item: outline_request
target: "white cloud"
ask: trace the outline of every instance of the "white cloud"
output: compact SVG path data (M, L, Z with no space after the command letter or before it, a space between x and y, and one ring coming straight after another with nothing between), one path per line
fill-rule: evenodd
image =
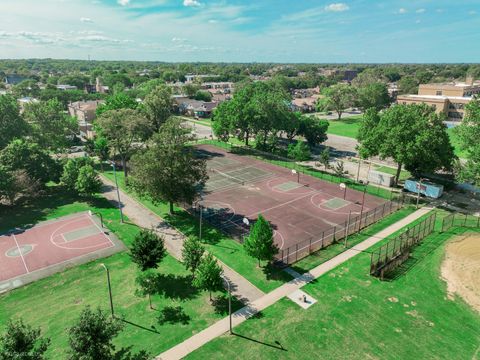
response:
M93 20L90 18L85 17L81 17L80 20L81 22L86 23L93 23Z
M183 3L184 6L189 7L198 7L202 5L198 0L184 0Z
M187 40L186 38L182 38L174 37L170 40L173 42L182 43L182 42L186 42Z
M122 6L125 6L129 4L130 2L130 0L117 0L117 3Z
M416 24L420 24L421 22L422 21L418 19L417 21L416 19Z
M398 11L399 14L403 14L407 13L407 10L404 8L400 8Z
M477 12L475 10L471 10L470 12L469 10L469 15L475 15Z
M325 7L325 11L332 12L341 12L349 10L349 6L347 4L343 3L333 3L326 6Z
M417 13L425 13L426 11L426 9L424 8L419 8L421 9L417 9L416 12Z

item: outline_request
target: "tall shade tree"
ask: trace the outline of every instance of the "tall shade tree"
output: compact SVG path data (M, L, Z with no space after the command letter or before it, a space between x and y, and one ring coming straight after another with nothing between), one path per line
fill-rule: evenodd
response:
M159 264L166 255L166 251L164 243L164 238L158 235L152 230L142 229L135 237L130 250L130 256L133 262L136 263L141 271L145 271L149 269L154 269L158 268Z
M303 136L307 141L310 146L313 147L322 143L327 140L327 131L330 123L326 120L320 120L315 118L302 115L299 125L298 134Z
M121 159L125 177L128 177L127 163L133 152L137 149L139 141L145 138L147 133L149 133L151 129L149 121L137 111L130 109L121 109L119 110L113 110L105 112L96 120L96 124L100 131L102 137L106 138L113 150Z
M27 124L21 116L20 116L18 103L15 98L9 95L0 96L0 150L7 146L13 139L21 137L25 135L29 132L29 128Z
M451 170L455 156L442 117L431 108L424 104L419 105L414 104L410 105L395 105L378 115L370 114L362 124L359 134L360 148L360 155L369 157L378 155L383 158L391 158L398 164L396 176L397 184L403 166L416 176L427 173L432 173L440 169Z
M342 115L345 110L353 106L355 102L356 90L355 88L349 85L345 84L337 84L325 89L324 94L325 97L318 103L319 111L332 110L336 112L338 116L338 120L340 120Z
M123 92L120 92L110 96L106 99L104 104L102 104L97 108L96 112L97 116L99 116L108 111L113 110L129 109L134 110L139 106L136 100Z
M375 108L376 110L380 110L386 107L390 104L390 98L387 87L385 83L375 82L377 83L371 83L357 88L357 100L356 102L357 106L364 110L364 111L370 108Z
M186 269L190 271L193 277L200 263L205 250L200 241L197 237L192 236L185 239L183 244L182 253L182 261Z
M172 93L170 87L163 85L159 85L150 92L145 98L143 105L145 112L146 116L151 124L151 128L153 132L158 132L160 128L168 119L172 115L173 109L173 102Z
M46 101L34 102L27 105L25 109L24 116L31 126L33 130L33 135L36 141L42 148L54 151L62 151L70 145L72 137L78 133L78 125L76 119L65 114L62 103L55 99Z
M42 338L40 328L33 328L29 325L24 323L22 319L16 320L11 319L6 323L6 328L4 333L0 335L0 360L41 360L46 359L45 354L50 344L50 338Z
M206 161L195 157L193 148L186 144L191 138L189 130L183 127L180 119L171 118L162 127L159 132L152 137L152 144L144 151L135 155L132 159L132 171L133 185L139 193L147 194L156 202L165 201L170 203L170 213L174 212L174 202L181 202L192 203L198 196L199 187L203 186L208 178L206 168Z
M195 272L195 276L193 280L193 285L198 288L204 290L209 291L209 297L211 301L212 299L211 292L219 290L222 288L222 277L223 271L211 253L206 253L202 258L200 263L197 268Z
M249 236L247 236L243 245L247 254L257 259L259 267L261 259L269 262L273 261L275 255L280 251L274 242L273 231L268 221L261 215L259 215L257 220L252 227Z
M454 130L458 135L460 144L460 148L466 152L466 163L459 168L459 180L470 182L480 187L480 98L476 98L467 105L465 109L465 116L460 126L456 127Z
M37 144L26 140L18 139L13 141L6 147L0 151L0 166L4 166L9 171L24 170L31 179L38 181L42 184L45 184L50 181L58 181L61 174L61 167L58 162L51 158L48 153Z
M99 192L101 188L102 184L99 178L97 173L92 165L88 164L80 168L78 176L75 185L75 189L78 194L82 196L91 196Z
M123 348L116 352L116 348L113 342L116 336L120 333L123 328L123 323L118 319L111 317L106 314L99 308L93 310L87 306L81 313L79 317L74 324L68 331L68 340L70 347L67 358L69 360L96 360L100 359L105 360L146 360L150 357L143 351L133 355L128 348Z

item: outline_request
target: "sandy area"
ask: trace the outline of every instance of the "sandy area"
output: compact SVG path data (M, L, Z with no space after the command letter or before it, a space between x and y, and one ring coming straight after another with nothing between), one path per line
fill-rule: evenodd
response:
M448 291L450 295L455 294L460 296L470 305L475 309L480 312L480 234L471 233L463 235L455 239L446 246L446 255L441 269L442 277L446 280L448 287Z

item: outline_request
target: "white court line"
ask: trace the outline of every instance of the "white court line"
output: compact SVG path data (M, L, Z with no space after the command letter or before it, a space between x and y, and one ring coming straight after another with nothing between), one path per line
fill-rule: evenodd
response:
M106 235L104 232L92 218L92 216L89 216L87 213L86 215L91 222L98 228L100 232L110 243L114 248L115 245L112 240L108 237Z
M21 250L18 243L16 238L14 234L12 234L15 242L23 263L26 271L28 272L26 273L30 273L30 272L27 266Z

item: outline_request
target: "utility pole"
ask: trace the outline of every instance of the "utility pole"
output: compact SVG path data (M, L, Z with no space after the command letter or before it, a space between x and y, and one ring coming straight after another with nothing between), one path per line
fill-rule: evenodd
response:
M121 203L119 190L117 177L116 173L116 169L115 162L111 160L111 164L113 168L114 176L115 180L116 188L118 203L118 208L120 212L121 222L122 223L124 223L124 221L122 207Z

